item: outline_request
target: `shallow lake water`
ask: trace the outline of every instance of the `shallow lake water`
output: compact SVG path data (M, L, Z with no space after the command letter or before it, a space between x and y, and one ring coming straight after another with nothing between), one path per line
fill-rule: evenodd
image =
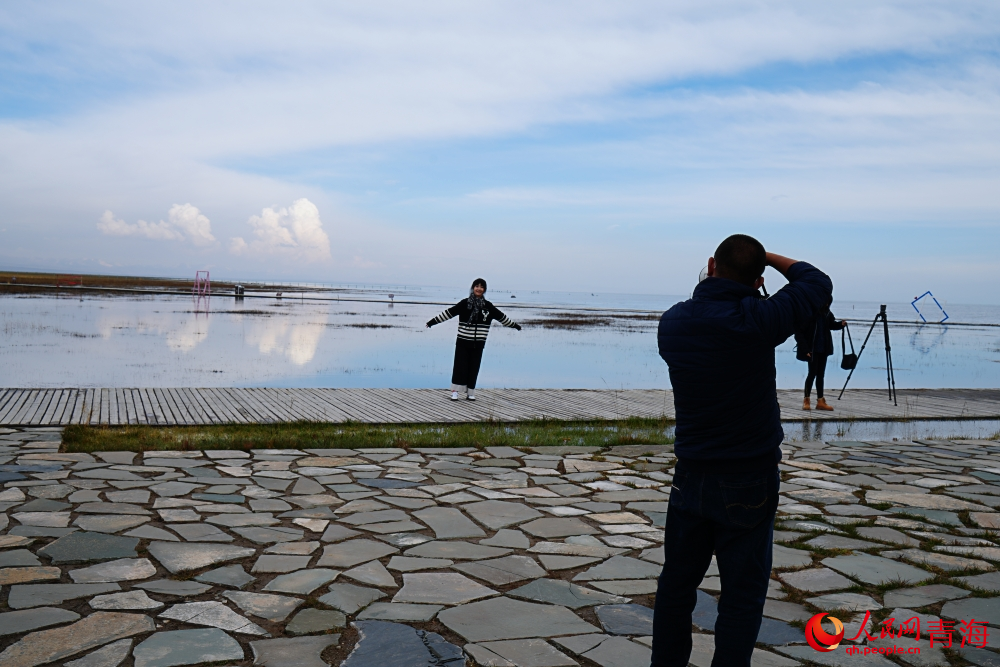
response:
M0 297L0 387L180 386L363 387L446 387L450 381L456 324L455 319L427 330L424 322L466 295L463 289L433 288L395 290L395 304L386 303L388 290L366 289L307 293L321 302L301 299L286 288L283 298L248 298L240 302L224 294L198 300L190 296L12 295ZM489 337L480 378L481 388L669 388L667 368L656 352L657 315L684 296L536 292L511 294L492 292L487 296L525 327L519 332L496 325ZM977 326L918 325L910 304L889 304L889 317L906 323L889 325L897 387L1000 387L1000 327L1000 306L947 306L952 320ZM886 386L884 341L880 325L874 332L849 386L856 388L880 388ZM851 318L855 344L859 349L879 304L836 302L832 308L837 317ZM805 376L805 364L795 360L792 339L777 349L778 387L799 388ZM844 382L839 353L830 359L827 375L828 394Z

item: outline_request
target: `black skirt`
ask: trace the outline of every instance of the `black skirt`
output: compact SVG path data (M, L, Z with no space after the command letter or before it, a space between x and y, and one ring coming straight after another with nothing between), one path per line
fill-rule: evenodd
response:
M471 389L475 389L483 353L485 346L485 341L469 341L458 339L456 345L452 379L452 385L465 386Z

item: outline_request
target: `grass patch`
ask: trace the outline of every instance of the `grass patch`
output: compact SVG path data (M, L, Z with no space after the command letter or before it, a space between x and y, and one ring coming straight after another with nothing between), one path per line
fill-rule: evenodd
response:
M183 427L131 426L117 427L68 426L63 433L63 452L187 450L202 449L365 448L398 447L470 447L504 446L519 447L562 446L671 445L675 439L669 432L674 423L670 419L633 419L591 422L571 422L544 420L512 423L484 422L455 424L401 425L346 423L337 424L298 422L270 424L189 426Z

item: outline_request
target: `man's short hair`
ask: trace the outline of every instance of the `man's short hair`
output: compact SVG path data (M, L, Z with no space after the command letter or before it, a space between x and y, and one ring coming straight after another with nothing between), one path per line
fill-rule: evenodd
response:
M734 234L725 239L718 247L714 256L716 264L716 275L750 286L763 274L766 264L766 252L762 244L752 237L742 234Z

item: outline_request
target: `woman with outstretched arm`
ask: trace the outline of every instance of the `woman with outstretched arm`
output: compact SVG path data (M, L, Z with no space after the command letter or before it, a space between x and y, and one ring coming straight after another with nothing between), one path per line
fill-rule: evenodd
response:
M459 322L452 378L451 399L457 401L460 393L465 393L467 400L475 401L475 389L483 352L491 324L495 319L503 325L521 331L521 326L509 318L484 297L487 286L485 279L477 278L472 284L469 296L427 322L428 328L457 316Z

